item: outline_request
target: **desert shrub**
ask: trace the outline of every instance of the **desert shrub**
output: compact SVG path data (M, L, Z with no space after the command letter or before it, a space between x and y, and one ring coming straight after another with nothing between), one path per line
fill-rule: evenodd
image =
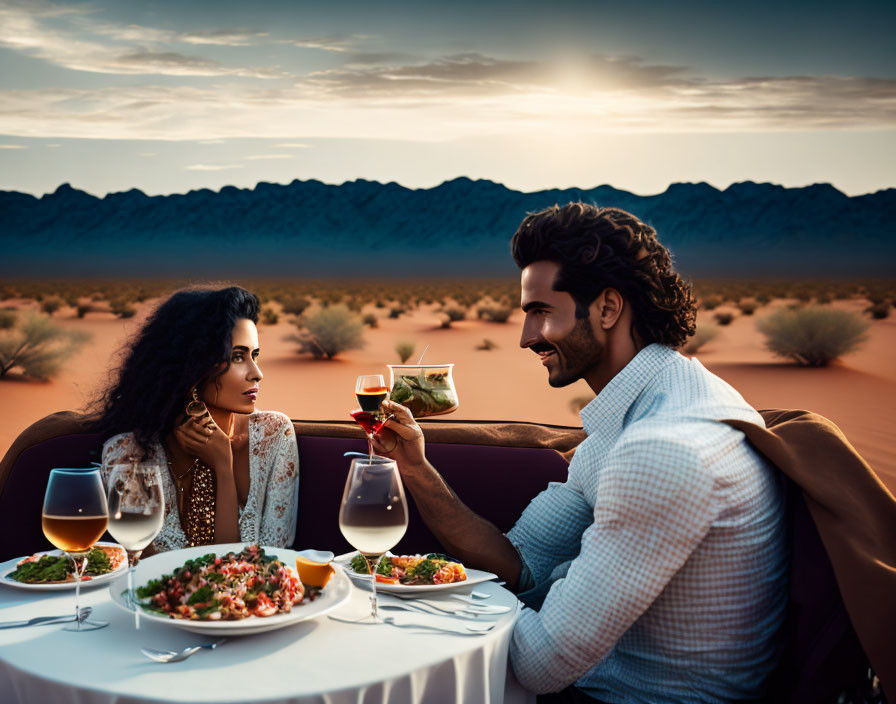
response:
M359 298L355 297L350 297L346 302L347 307L353 312L359 313L363 310L364 301Z
M273 306L268 305L262 308L260 318L262 323L266 325L276 325L279 321L279 315L277 311Z
M870 314L873 319L884 319L889 316L890 306L889 302L884 301L873 305L865 309L865 312Z
M494 342L486 337L480 344L475 347L476 350L486 351L490 351L497 348L499 346Z
M393 306L389 312L389 319L395 319L399 318L402 314L406 313L406 309L402 306Z
M688 339L682 349L684 353L694 355L703 346L717 337L720 333L719 327L711 322L699 324L696 329L695 334Z
M76 307L76 313L78 318L84 318L87 314L93 310L93 306L90 304L83 303L85 304L78 304Z
M761 293L756 296L756 302L761 306L767 305L771 302L772 298L771 294L765 293Z
M9 286L0 286L0 301L4 301L13 298L17 297L17 293L15 289Z
M300 343L300 351L310 353L316 358L324 358L331 359L341 352L363 347L362 335L363 325L359 316L353 313L343 304L334 304L322 309L307 317L303 322L304 329L301 335L293 338Z
M814 307L806 307L797 309L781 309L770 315L757 321L757 329L766 336L766 345L775 355L792 359L802 366L824 367L831 361L857 348L866 340L869 323L854 313L833 309Z
M490 322L506 323L513 311L511 307L491 306L490 307L480 308L478 312L480 317L492 321Z
M13 328L17 319L17 315L14 311L6 310L0 310L0 330L7 330Z
M439 312L445 316L441 323L441 328L446 329L451 327L452 323L465 318L465 310L455 307L441 308Z
M709 311L713 310L723 303L722 298L717 295L707 295L699 301L699 308Z
M302 296L290 295L284 295L279 300L282 310L286 314L300 316L311 304L310 300Z
M830 293L826 292L819 295L816 300L818 304L830 304L833 299Z
M40 308L41 310L51 316L63 306L64 302L59 296L50 296L45 298L41 301Z
M136 309L127 298L121 297L115 299L110 302L110 308L111 312L121 319L130 318L136 314Z
M756 302L749 300L741 300L737 305L738 309L740 310L743 315L753 315L757 308L758 307Z
M55 374L66 360L77 352L90 337L88 332L67 330L52 322L50 318L32 313L19 322L19 324L0 333L0 379L15 368L19 368L24 376L45 381Z
M464 320L466 316L466 312L464 309L456 307L448 307L442 311L448 318L451 322L455 322L459 321Z
M413 353L415 348L415 343L408 341L398 341L395 345L394 349L398 356L402 364L406 363Z
M380 308L381 309L386 307L385 301L381 300L377 300L374 304L376 308Z
M374 313L370 313L363 316L362 321L363 324L371 328L378 328L378 318Z
M90 299L95 302L99 302L105 300L105 295L101 292L93 292L95 293L91 294Z
M579 396L575 397L569 401L569 408L574 413L578 413L594 399L594 395L590 396Z
M735 316L731 313L724 313L720 312L715 314L714 318L717 323L722 326L728 326L733 320Z

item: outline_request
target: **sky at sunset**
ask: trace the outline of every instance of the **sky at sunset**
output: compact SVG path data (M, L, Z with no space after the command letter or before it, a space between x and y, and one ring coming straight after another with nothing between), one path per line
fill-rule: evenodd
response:
M315 178L331 184L361 178L427 188L457 176L491 179L520 190L608 184L643 194L658 193L676 181L706 181L721 189L742 180L769 181L793 187L828 181L851 196L896 185L896 2L482 2L193 2L96 0L89 2L0 1L0 189L43 194L66 182L98 195L137 187L151 194Z

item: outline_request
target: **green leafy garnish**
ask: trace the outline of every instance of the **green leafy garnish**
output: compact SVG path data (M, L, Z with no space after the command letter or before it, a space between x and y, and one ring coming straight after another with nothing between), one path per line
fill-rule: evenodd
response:
M73 563L67 556L60 556L44 555L39 560L24 563L13 572L9 574L10 578L23 583L62 582L66 581L68 575L73 575ZM88 560L84 574L90 576L98 576L112 571L112 565L106 552L100 548L94 547L88 554Z
M450 391L450 387L444 383L446 375L438 373L431 373L426 375L422 374L416 376L410 375L399 376L394 382L390 394L390 400L408 407L415 417L430 415L444 412L452 408L457 402L444 392Z
M424 559L415 566L408 570L408 575L415 579L419 579L428 582L432 582L432 576L440 569L441 565L434 560L428 559Z
M187 602L188 605L192 605L200 603L205 603L210 601L214 594L214 590L211 586L206 584L195 590L190 596Z
M144 586L137 587L136 592L137 596L142 599L153 596L158 593L163 591L165 587L161 579L152 579Z

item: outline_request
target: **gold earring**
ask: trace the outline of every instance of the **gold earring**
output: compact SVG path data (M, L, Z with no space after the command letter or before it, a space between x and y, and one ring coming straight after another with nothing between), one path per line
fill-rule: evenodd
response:
M186 405L185 412L190 416L196 418L202 417L208 413L208 410L206 406L199 398L197 388L193 387L192 392L192 400Z

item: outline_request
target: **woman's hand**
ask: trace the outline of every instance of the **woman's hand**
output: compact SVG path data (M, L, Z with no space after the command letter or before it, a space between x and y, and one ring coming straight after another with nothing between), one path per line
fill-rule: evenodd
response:
M372 445L377 454L385 456L395 460L401 468L419 466L426 462L425 453L425 444L422 430L415 420L409 409L399 404L386 400L382 404L385 411L392 413L395 417L388 419L378 433L373 436Z
M185 452L200 459L203 463L217 470L228 468L232 469L232 452L230 440L227 435L214 421L211 415L199 417L190 417L174 430L174 436L176 441Z

